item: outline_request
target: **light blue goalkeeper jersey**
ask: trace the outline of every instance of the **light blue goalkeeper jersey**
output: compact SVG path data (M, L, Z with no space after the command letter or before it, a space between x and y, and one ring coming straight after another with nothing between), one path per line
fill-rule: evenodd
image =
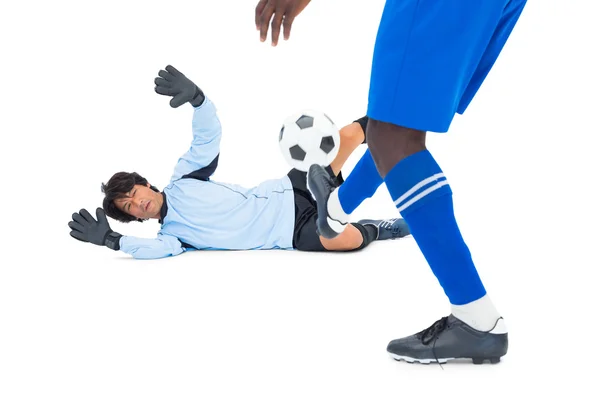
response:
M162 191L164 201L160 217L161 227L155 239L124 236L120 239L120 250L138 259L152 259L178 255L189 250L241 250L264 249L292 249L292 241L295 218L295 210L293 189L287 174L279 179L268 180L252 188L246 188L238 185L219 182L209 179L217 167L220 150L221 126L214 104L207 97L202 105L194 108L192 124L193 140L189 149L177 162L169 184Z

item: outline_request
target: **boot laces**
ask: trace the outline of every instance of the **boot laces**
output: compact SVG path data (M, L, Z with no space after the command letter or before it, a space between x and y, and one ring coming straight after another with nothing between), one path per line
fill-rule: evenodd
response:
M448 326L448 318L447 316L440 319L431 325L431 326L416 334L418 339L420 339L423 345L428 345L432 341L438 337L440 333L444 331Z
M441 332L448 328L448 317L446 316L433 323L431 326L416 334L417 338L421 341L422 344L426 346L433 341L432 348L432 352L436 361L439 366L443 369L443 368L437 356L435 349L435 344Z
M401 227L399 225L395 225L395 223L398 219L399 218L395 218L391 219L385 220L380 223L380 227L391 232L393 236L397 236L400 235L401 231Z

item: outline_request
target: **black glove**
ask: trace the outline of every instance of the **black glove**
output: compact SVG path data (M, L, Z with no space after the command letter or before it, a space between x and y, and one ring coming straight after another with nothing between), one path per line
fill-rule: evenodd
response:
M110 227L103 209L97 208L96 213L98 220L97 222L86 209L82 209L79 213L72 213L72 220L68 225L71 229L70 235L74 238L84 242L89 242L101 246L105 246L116 251L120 249L119 241L122 235L113 231Z
M164 70L160 70L158 74L160 76L155 79L155 91L159 94L173 97L170 102L171 107L176 108L189 101L194 107L200 106L204 101L205 97L203 92L190 80L184 75L172 66L168 65Z

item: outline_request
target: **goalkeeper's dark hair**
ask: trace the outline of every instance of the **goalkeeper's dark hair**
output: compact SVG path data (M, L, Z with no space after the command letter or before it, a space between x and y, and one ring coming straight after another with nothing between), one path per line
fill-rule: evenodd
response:
M143 222L144 220L132 216L117 208L114 201L118 199L125 198L127 193L133 189L134 185L141 185L146 186L148 183L147 179L135 172L118 172L111 177L107 183L102 183L101 190L105 195L103 202L103 208L107 216L121 222L126 223L136 221ZM153 186L149 187L156 192L160 192L157 188Z

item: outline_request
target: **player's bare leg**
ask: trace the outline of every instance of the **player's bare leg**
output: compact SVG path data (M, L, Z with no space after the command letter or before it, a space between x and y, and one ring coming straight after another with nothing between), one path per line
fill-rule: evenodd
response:
M353 224L347 224L341 233L333 238L328 238L321 235L320 238L322 244L327 250L336 251L345 251L358 249L365 245L365 241L396 239L409 235L410 231L405 221L401 218L394 218L387 220L363 220ZM337 176L346 161L356 148L361 144L365 142L365 133L361 124L356 121L343 127L340 131L340 149L337 156L330 165L333 173ZM331 185L335 185L330 176L323 168L322 170ZM364 233L366 229L369 233Z
M426 132L420 131L370 119L368 128L369 136L369 148L376 166L381 176L385 177L396 164L405 158L418 152L426 149Z
M410 230L406 222L403 218L392 218L387 220L365 219L361 220L355 223L348 224L342 233L332 239L328 239L322 236L319 237L321 242L326 249L332 251L343 251L354 250L362 248L376 240L392 240L402 238L410 235Z
M343 232L334 239L327 239L321 236L319 237L322 244L327 250L334 251L345 251L357 249L364 243L363 235L358 228L350 224L349 224Z
M379 174L383 177L401 160L413 154L426 149L426 132L398 126L370 119L366 134L369 138L369 148ZM317 203L318 213L320 217L317 224L320 236L332 240L343 233L349 226L346 220L348 216L344 214L338 205L332 205L329 199L336 186L325 169L317 165L312 165L308 173L308 186ZM362 133L362 128L355 122L347 127L354 127ZM353 140L359 140L358 135L354 135Z
M333 172L336 176L341 170L343 166L353 152L364 142L365 134L360 124L356 122L347 125L340 129L340 147L337 155L330 165Z

